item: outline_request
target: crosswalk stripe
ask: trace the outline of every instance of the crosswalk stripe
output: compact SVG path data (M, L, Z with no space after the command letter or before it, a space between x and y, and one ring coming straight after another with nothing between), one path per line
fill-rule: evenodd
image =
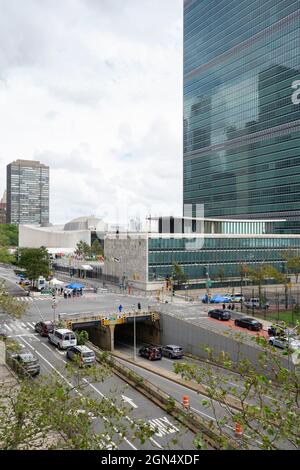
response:
M7 328L10 332L14 331L6 324L4 324L5 328Z
M22 326L26 328L26 324L22 323Z
M31 328L35 329L35 324L33 323L27 322L27 323Z
M13 324L11 324L12 331L14 331L18 332L18 330L19 330L17 326Z

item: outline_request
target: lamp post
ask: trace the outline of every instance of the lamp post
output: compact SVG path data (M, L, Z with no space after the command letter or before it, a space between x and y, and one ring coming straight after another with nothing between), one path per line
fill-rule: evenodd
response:
M134 307L134 354L133 358L135 362L136 360L136 317L135 312L136 314L136 310Z
M56 315L56 306L57 304L55 291L53 289L52 294L52 300L53 316L54 329L55 331Z

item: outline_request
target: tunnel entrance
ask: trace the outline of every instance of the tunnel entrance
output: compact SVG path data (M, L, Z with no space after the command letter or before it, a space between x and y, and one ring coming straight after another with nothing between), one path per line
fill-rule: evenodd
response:
M116 349L122 352L133 350L134 338L134 317L127 317L125 323L104 325L100 322L86 323L73 323L73 330L85 330L88 332L90 341L94 344L102 349L112 351ZM135 317L136 333L136 342L137 348L145 344L160 344L161 333L159 320L157 317L154 321L151 319L143 317L144 318Z

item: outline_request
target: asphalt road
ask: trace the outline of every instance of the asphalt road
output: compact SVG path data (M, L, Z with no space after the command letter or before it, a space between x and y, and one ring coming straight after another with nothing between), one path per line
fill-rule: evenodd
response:
M118 406L125 402L128 407L126 418L129 422L134 419L142 419L152 427L157 428L153 437L147 440L144 444L132 439L133 431L128 428L128 434L122 443L118 448L130 450L143 449L151 450L169 448L176 450L179 449L194 449L193 443L194 435L189 430L178 424L175 420L145 397L139 393L133 388L114 375L112 375L103 382L89 384L87 380L87 385L91 392L100 399L104 397L112 397L116 398ZM39 359L41 366L41 374L58 374L62 380L66 382L70 380L66 373L65 366L67 361L65 352L59 351L53 346L49 344L47 338L43 338L34 332L34 322L17 321L19 320L4 323L10 336L18 340L24 350L32 351ZM175 437L179 441L175 444L171 442Z

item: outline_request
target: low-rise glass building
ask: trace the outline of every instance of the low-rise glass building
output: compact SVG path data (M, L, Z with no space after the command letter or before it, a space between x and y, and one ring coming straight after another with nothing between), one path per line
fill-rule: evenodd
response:
M105 261L105 274L121 279L125 278L136 285L147 289L172 275L174 271L174 263L179 264L189 280L200 281L208 278L218 278L221 270L224 278L240 277L242 266L254 267L260 265L271 265L283 272L285 268L287 254L292 255L300 255L300 235L271 233L278 220L252 220L208 219L199 219L192 222L199 222L202 229L201 233L192 230L198 225L190 223L180 232L166 232L162 230L157 232L118 234L107 234L104 241ZM178 223L171 222L171 227L179 227L187 218L180 218ZM158 223L160 227L167 224Z

